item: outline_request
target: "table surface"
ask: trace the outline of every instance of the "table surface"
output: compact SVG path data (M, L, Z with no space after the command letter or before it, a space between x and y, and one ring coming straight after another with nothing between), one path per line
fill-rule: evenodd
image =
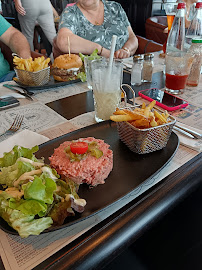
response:
M118 211L97 225L51 257L35 268L36 270L47 269L101 269L125 250L130 245L133 243L147 231L163 216L170 211L181 201L194 191L201 184L202 166L202 154L199 155L184 165L164 179L159 183ZM69 120L79 114L94 110L93 103L92 91L84 93L46 104ZM137 87L133 87L137 95L139 90L155 87L160 88L164 88L164 75L162 71L154 74L152 83L148 83ZM123 83L130 83L130 74L124 72L124 76ZM74 104L81 104L76 109ZM131 98L130 93L128 98Z
M147 231L164 215L170 211L181 201L194 191L201 184L202 166L202 153L195 157L151 188L122 208L103 221L98 224L33 269L49 269L101 269L110 261L115 258L130 245L143 235ZM70 119L84 113L94 111L92 92L88 91L83 93L60 99L46 104L50 108L67 119ZM155 87L161 88L164 87L164 76L163 72L154 74L152 83L148 83L134 88L137 96L139 90ZM130 83L130 74L124 72L124 83ZM129 94L127 98L132 98Z

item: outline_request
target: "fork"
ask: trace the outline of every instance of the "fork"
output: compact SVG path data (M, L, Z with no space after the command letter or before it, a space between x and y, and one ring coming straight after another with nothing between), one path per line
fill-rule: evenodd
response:
M6 131L4 133L0 134L0 137L4 135L12 134L13 133L17 132L20 128L22 124L24 117L23 115L16 115L16 116L10 128Z

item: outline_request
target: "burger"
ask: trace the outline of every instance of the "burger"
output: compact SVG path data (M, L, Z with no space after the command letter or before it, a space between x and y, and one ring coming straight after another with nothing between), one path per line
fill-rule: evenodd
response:
M55 59L53 64L51 68L51 73L56 81L65 81L74 80L78 78L77 76L80 71L81 73L81 69L83 65L83 63L81 59L78 55L74 54L63 54L65 55L61 55L56 58Z

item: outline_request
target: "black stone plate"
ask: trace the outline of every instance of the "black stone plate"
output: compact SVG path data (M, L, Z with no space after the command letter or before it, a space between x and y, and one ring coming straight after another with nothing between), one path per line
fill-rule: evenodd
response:
M44 85L40 86L28 86L21 83L19 82L21 81L16 80L16 82L20 87L29 91L30 90L44 90L46 89L59 87L74 83L81 82L81 80L80 79L72 80L66 82L62 82L54 80L53 76L50 76L50 79L48 83Z
M172 158L175 154L179 144L178 136L172 132L171 136L165 148L152 153L142 155L131 152L124 143L121 142L118 136L115 123L110 121L104 121L104 122L86 127L82 129L72 132L40 145L40 150L36 153L38 158L44 157L46 163L49 163L48 157L52 155L54 151L60 144L67 140L71 140L80 138L92 136L98 139L102 139L111 146L110 147L113 151L113 158L114 166L112 171L107 179L105 184L92 188L90 188L85 184L80 187L79 192L79 196L87 201L87 204L83 213L79 214L72 218L67 218L62 226L48 228L45 232L56 230L71 225L95 214L124 197L147 180L158 173ZM1 217L0 220L0 228L9 233L17 234Z

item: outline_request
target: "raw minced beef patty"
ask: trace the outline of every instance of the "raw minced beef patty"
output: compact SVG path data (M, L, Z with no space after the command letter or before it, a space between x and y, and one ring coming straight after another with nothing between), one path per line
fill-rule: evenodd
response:
M97 158L88 154L86 158L81 160L82 161L77 161L71 162L65 151L66 148L73 142L67 141L63 143L57 148L54 150L54 154L49 158L50 164L57 172L59 174L63 177L67 177L71 179L78 184L85 183L94 186L105 183L104 179L105 180L108 176L113 167L113 152L109 149L109 145L102 140L93 138L94 137L81 138L76 141L84 141L88 143L93 142L97 142L98 147L103 153L102 157Z

